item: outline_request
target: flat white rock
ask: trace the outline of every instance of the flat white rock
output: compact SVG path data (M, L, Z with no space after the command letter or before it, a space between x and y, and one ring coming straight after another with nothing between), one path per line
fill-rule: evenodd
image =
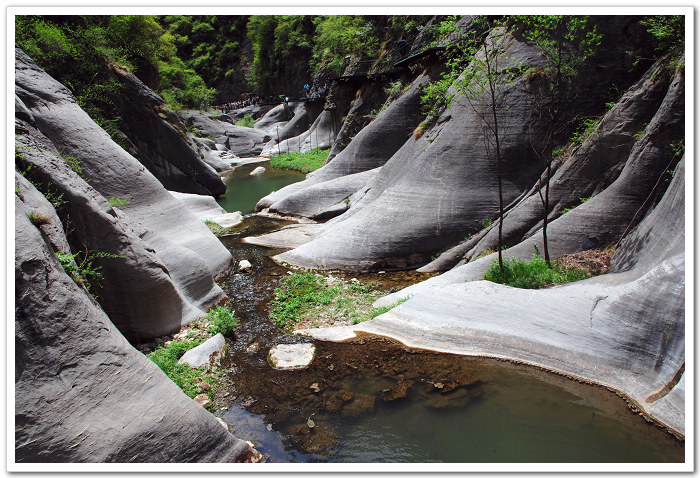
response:
M275 369L294 369L303 368L309 365L313 359L315 354L315 345L308 343L301 344L280 344L271 348L267 358L269 362Z

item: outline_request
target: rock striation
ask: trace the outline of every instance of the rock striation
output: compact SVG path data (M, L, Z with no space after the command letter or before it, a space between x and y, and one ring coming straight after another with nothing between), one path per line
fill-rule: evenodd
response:
M102 252L124 257L103 259L98 262L103 267L104 287L94 291L112 320L131 341L142 341L178 330L182 325L202 315L225 296L213 279L231 266L231 255L202 222L186 210L144 166L115 143L76 103L70 91L37 67L21 50L17 49L15 74L16 108L16 167L42 188L42 193L62 200L58 212L68 239L71 252L84 254ZM107 199L119 204L113 207Z
M213 416L190 399L147 358L131 346L90 294L67 275L54 255L55 231L47 233L48 223L37 228L26 215L39 206L48 211L48 205L33 201L37 194L27 188L15 201L15 309L14 370L15 442L13 456L17 463L172 462L234 462L247 460L251 453L249 446L226 431ZM50 216L49 223L56 221L56 217Z
M613 258L609 274L571 284L542 290L517 289L476 279L472 270L477 263L466 264L451 271L388 296L376 302L376 306L392 304L402 297L411 297L408 301L371 321L356 326L307 330L308 335L327 340L345 340L360 331L392 337L409 346L461 354L502 358L531 364L611 388L623 393L638 408L680 436L685 434L684 390L685 340L685 282L684 161L676 168L672 182L660 203L625 240Z
M185 126L176 115L168 110L163 99L132 74L116 65L111 65L111 69L122 84L120 102L121 129L128 139L131 147L130 153L136 157L163 185L167 189L188 193L203 194L218 196L225 192L225 186L214 169L202 159L193 140L188 136Z

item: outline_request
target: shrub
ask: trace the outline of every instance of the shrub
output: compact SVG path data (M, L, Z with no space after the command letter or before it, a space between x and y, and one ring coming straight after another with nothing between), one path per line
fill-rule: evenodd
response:
M28 212L27 216L29 220L33 225L38 226L49 223L50 219L47 215L33 211L29 213Z
M100 283L104 278L101 272L102 266L92 264L94 259L105 258L122 258L125 256L104 252L96 252L88 253L83 260L77 262L76 257L81 253L70 254L69 252L62 251L54 253L64 270L78 285L83 286L89 291L92 286L96 285L101 287Z
M579 269L566 269L554 266L550 268L540 254L536 253L528 263L517 258L503 261L503 268L500 267L497 260L493 261L490 267L484 275L484 279L497 283L508 285L513 287L529 289L536 289L555 284L561 284L581 280L590 277L587 272Z
M254 126L255 122L251 114L247 114L243 117L244 118L234 123L239 126L252 128Z
M223 305L210 310L206 317L213 326L212 333L215 334L221 334L225 336L231 335L235 328L239 325L233 311Z
M112 207L117 207L125 205L127 205L131 202L129 200L123 199L114 196L108 199L107 199L109 203Z

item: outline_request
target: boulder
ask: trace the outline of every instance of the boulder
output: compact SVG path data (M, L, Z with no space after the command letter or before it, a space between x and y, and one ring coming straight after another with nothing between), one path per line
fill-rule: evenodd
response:
M255 176L263 174L266 170L264 167L260 166L258 166L250 172L249 176Z
M178 361L179 364L187 364L194 368L198 368L213 365L219 366L225 352L226 345L224 335L218 334L207 340L203 343L187 351Z
M238 271L241 272L249 272L252 268L252 264L247 260L244 259L239 262L238 267Z
M17 463L192 462L233 462L246 460L251 447L223 429L213 416L189 398L153 363L132 347L88 293L65 273L43 233L27 219L25 204L16 198L15 227L14 447L13 457Z

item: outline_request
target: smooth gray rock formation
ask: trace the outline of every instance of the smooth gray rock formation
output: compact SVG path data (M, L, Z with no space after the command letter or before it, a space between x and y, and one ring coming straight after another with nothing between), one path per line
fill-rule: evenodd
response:
M671 78L664 62L658 62L634 85L628 90L610 111L605 114L596 130L563 162L559 162L550 182L550 205L549 222L557 219L565 208L571 208L581 205L580 198L588 198L599 193L617 179L624 167L636 142L642 139L640 134L658 111L668 91ZM531 236L540 229L542 221L542 204L535 186L505 214L503 226L503 244L512 246ZM426 272L441 271L480 255L484 250L497 248L499 220L495 220L493 225L486 231L448 251L431 263L419 270ZM663 120L677 123L677 119L664 118ZM666 115L676 114L666 110Z
M277 231L259 236L248 236L243 239L244 242L265 247L276 249L284 249L297 247L312 240L315 235L322 226L319 224L293 224L284 227Z
M270 135L274 138L276 135L271 133L271 127L277 124L282 125L291 120L297 105L293 102L291 102L287 105L283 104L283 103L276 106L271 109L255 123L254 128Z
M275 369L298 369L307 367L313 360L315 353L315 346L310 343L303 343L299 344L280 344L271 348L268 355L268 361Z
M241 223L243 219L242 215L239 211L228 213L212 197L193 194L181 193L170 191L170 193L187 207L189 211L202 221L212 221L223 227L231 227Z
M247 460L251 450L248 445L224 430L212 415L191 400L149 360L130 345L86 291L68 277L56 259L47 237L27 219L26 215L33 202L24 203L18 196L15 200L15 233L14 444L14 458L17 463L181 462L234 462ZM26 200L29 194L23 191L22 195Z
M347 147L322 168L309 174L305 181L292 184L270 194L260 200L255 209L271 208L285 214L309 217L330 206L325 200L322 204L315 204L313 193L309 194L305 190L317 184L344 176L371 170L383 166L411 135L423 118L420 112L420 96L421 88L429 79L425 74L413 82L412 88L394 102L373 121L356 135ZM348 197L362 186L353 184L354 192L343 186L335 195L346 194L338 200ZM327 191L332 190L333 184L326 185ZM292 198L297 192L302 192L296 198ZM347 183L337 182L338 186ZM350 179L356 182L358 177ZM369 182L369 176L363 177Z
M400 297L411 296L408 301L373 320L356 326L325 329L310 329L305 332L319 339L341 340L354 336L356 332L366 332L392 337L410 346L460 354L502 358L531 364L615 389L627 396L639 408L681 436L685 434L684 381L680 374L685 362L684 162L681 162L665 196L656 208L625 241L613 259L610 273L580 282L542 290L517 289L484 281L464 282L466 276L457 272L470 268L469 264L389 296L374 305L393 303Z
M120 103L121 128L135 148L134 155L167 189L190 193L216 195L224 194L226 188L214 169L202 160L196 147L188 136L184 125L175 114L167 110L163 99L132 74L113 64L111 69L122 84Z
M312 242L278 256L280 260L302 267L325 269L380 270L407 268L423 264L437 251L462 239L468 230L479 230L482 220L496 216L498 201L497 179L493 171L494 162L487 152L483 141L481 120L464 97L457 95L451 107L418 139L412 137L388 160L375 178L351 198L352 207L344 214L332 220ZM505 201L510 202L529 189L541 172L530 146L525 126L531 118L527 90L529 86L523 77L507 88L510 104L509 121L503 132L503 192ZM508 41L506 55L510 62L522 61L528 64L537 64L542 60L536 49L511 37ZM328 164L341 160L349 147Z
M196 368L213 365L219 366L225 352L226 345L224 335L218 334L207 340L203 343L187 351L178 361L179 364L186 364Z
M250 172L249 176L256 176L264 173L266 170L264 167L260 166L258 166Z
M224 147L224 150L229 150L237 156L242 157L258 156L262 150L264 144L270 140L270 137L264 133L253 128L244 127L231 124L227 122L220 121L207 114L192 110L188 110L182 113L183 120L193 128L198 136L215 138L214 140L216 144Z
M322 106L317 103L321 102L299 102L295 107L293 111L294 115L288 122L270 123L265 127L272 138L265 146L261 155L270 157L277 154L282 149L277 147L278 143L293 137L298 136L309 129L322 110Z
M363 187L379 173L379 168L342 176L305 187L277 202L270 206L269 211L277 214L299 216L317 220L325 220L343 213L350 207L350 197Z
M231 266L231 255L207 227L166 191L158 180L134 158L120 147L82 111L69 91L39 68L20 50L16 48L15 88L23 112L30 111L35 124L21 123L15 140L26 161L34 166L38 181L49 187L58 188L68 201L70 225L65 229L74 231L75 238L70 242L74 252L86 249L128 255L125 260L101 260L109 287L99 294L106 308L107 293L111 294L110 303L124 313L124 323L129 325L122 332L137 340L149 338L179 329L181 325L203 315L204 311L224 297L223 291L212 280ZM68 168L58 151L65 157L72 156L81 168L81 176L90 181L89 185ZM128 202L116 208L110 207L105 198L117 198ZM113 310L109 313L114 322L121 322ZM135 276L127 282L117 278L130 277L133 272Z

